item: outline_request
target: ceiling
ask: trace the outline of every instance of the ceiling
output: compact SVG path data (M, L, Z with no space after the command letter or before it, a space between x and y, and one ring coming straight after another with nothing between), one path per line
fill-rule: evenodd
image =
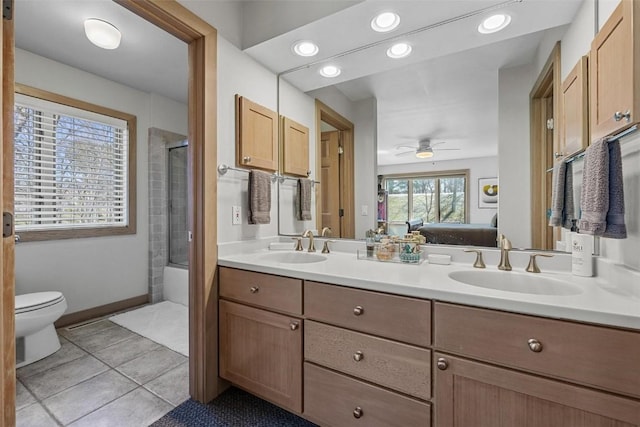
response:
M490 156L497 154L497 69L531 63L545 31L563 26L571 21L583 0L525 0L521 1L475 0L334 1L324 0L254 1L232 0L178 0L185 6L219 29L219 33L275 73L281 73L292 84L305 92L333 85L354 102L375 96L378 110L378 164L415 163L414 156L396 156L398 144L412 144L423 138L432 138L434 142L446 141L438 148L461 148L457 151L439 151L432 160ZM185 103L187 95L187 49L184 43L134 15L110 0L20 0L15 3L16 43L18 47L147 92L154 92ZM90 17L108 20L123 33L121 47L112 52L94 47L83 35L83 20ZM483 36L476 31L478 23L493 9L506 10L512 17L511 25L499 33ZM368 24L377 12L395 10L401 17L400 26L390 34L374 33ZM313 39L320 47L320 53L311 60L295 56L291 49L293 42L303 39ZM411 57L397 60L386 58L385 51L394 40L408 41L414 48ZM325 79L318 74L318 66L326 62L341 66L342 73L337 79Z

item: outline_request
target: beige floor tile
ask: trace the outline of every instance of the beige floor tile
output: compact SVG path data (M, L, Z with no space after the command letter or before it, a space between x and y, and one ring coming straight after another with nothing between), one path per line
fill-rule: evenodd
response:
M189 364L186 362L147 383L144 387L161 397L175 406L179 405L190 397L189 392Z
M33 375L22 380L24 384L33 394L36 398L41 400L60 392L68 388L95 376L109 369L108 366L91 356L87 355L37 375Z
M135 336L137 335L122 327L109 322L111 326L107 328L104 328L92 334L78 337L74 337L68 338L74 343L83 349L88 352L93 353L110 346Z
M154 422L172 409L172 406L143 388L140 387L90 414L71 424L72 427L136 427L147 426Z
M136 334L136 335L126 340L120 342L98 351L93 354L96 357L112 367L118 366L133 359L153 350L160 349L160 345L146 338L140 336Z
M140 384L145 384L151 380L167 372L173 368L189 360L180 354L161 346L161 348L144 354L141 356L123 364L116 368L120 372Z
M18 379L16 382L16 411L17 411L36 402L35 398L25 387Z
M110 370L65 390L42 401L42 403L59 421L66 425L92 412L106 404L124 395L137 387L139 385L113 370Z

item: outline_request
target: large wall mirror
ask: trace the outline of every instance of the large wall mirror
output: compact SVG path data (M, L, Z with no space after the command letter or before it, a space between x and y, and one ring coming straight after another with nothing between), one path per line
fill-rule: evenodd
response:
M249 50L251 54L271 68L280 71L279 104L281 110L293 110L289 87L294 87L339 113L354 124L354 185L353 204L354 238L363 239L367 230L383 225L396 234L404 233L407 219L424 218L426 222L446 222L448 218L478 226L493 226L497 220L497 232L504 233L520 248L532 248L531 168L529 114L530 93L557 41L561 39L583 4L580 0L557 2L531 0L499 2L492 1L362 2ZM288 62L280 58L269 58L261 49L276 49L277 43L292 43L304 39L315 40L321 49L315 58L295 58ZM394 9L400 17L401 25L389 33L373 33L370 23L375 13ZM317 223L297 224L289 215L291 199L280 198L280 234L296 234L302 226L315 228ZM478 28L486 17L502 12L510 17L510 24L501 31L484 34ZM309 119L314 125L310 133L312 147L332 129L330 124ZM396 43L405 43L412 49L409 56L397 58L402 52L387 52ZM341 73L332 79L322 76L319 70L327 65L337 67ZM311 175L319 179L323 173L319 165ZM322 197L315 201L320 205L331 198ZM312 154L312 164L318 165L316 154Z

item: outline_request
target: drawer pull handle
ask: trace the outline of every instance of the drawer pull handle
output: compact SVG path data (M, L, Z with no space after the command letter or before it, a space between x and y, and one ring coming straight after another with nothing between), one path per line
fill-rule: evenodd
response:
M257 286L253 286L250 288L250 292L254 294L259 292L260 288Z
M290 325L290 329L293 331L297 330L299 327L299 323L297 322L291 322Z
M353 410L353 414L354 418L358 419L362 417L363 413L363 411L361 407L357 407Z
M361 306L356 306L353 310L353 314L357 316L359 316L363 314L364 312L364 308Z
M531 351L536 352L541 352L543 348L543 346L541 342L540 342L536 339L533 338L528 340L528 345Z
M363 351L356 351L353 356L353 358L356 362L360 362L364 357L364 354L361 352Z
M439 358L437 361L437 368L441 370L445 370L447 369L449 365L446 359L444 358Z

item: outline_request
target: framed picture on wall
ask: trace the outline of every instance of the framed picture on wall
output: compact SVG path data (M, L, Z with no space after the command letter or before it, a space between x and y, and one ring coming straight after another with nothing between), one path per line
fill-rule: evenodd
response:
M498 204L498 178L478 178L478 207L482 209L483 208L497 208Z

